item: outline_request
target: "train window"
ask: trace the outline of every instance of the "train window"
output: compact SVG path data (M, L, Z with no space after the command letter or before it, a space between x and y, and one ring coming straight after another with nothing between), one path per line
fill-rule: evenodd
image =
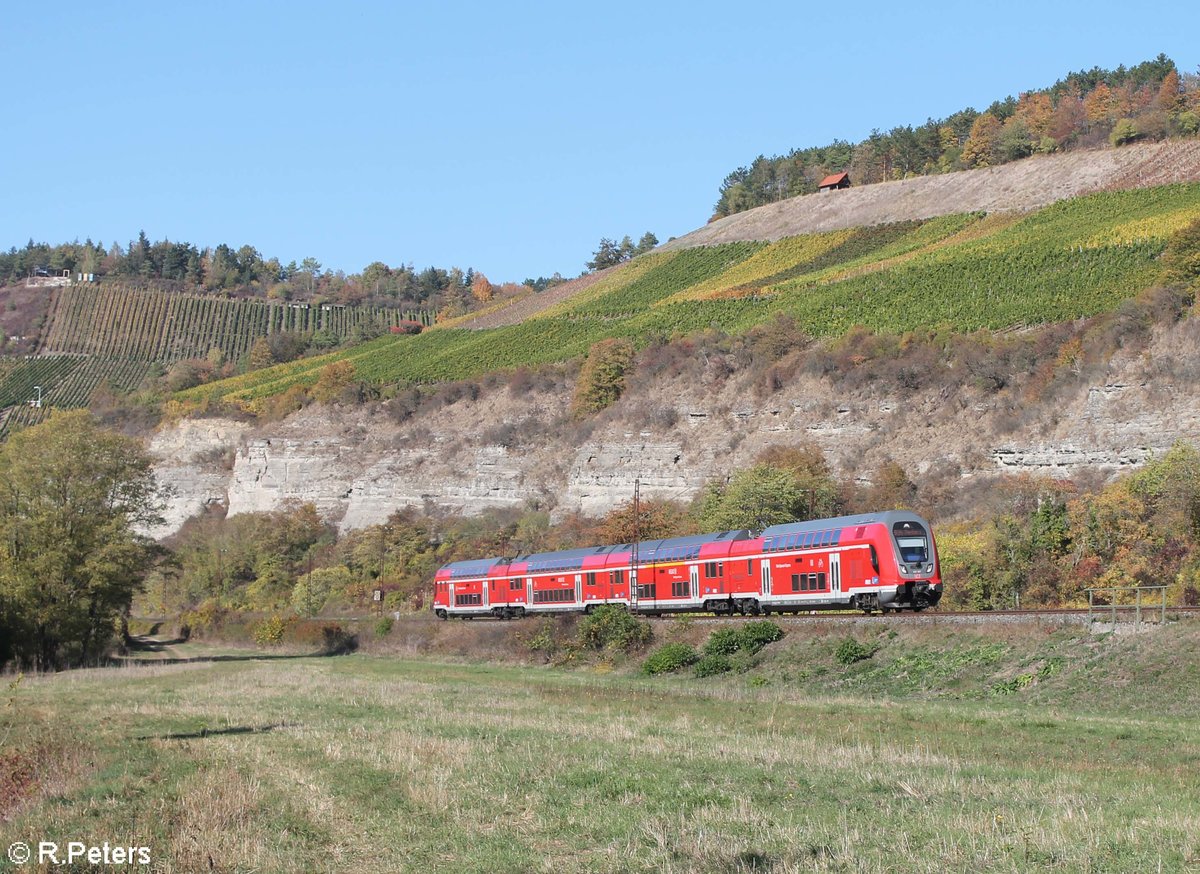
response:
M814 536L810 533L805 534L803 541L803 547L806 548L810 547L812 545L813 537Z
M822 590L826 589L826 574L822 572L815 575L816 588Z
M637 587L638 591L638 597L641 598L653 599L655 596L653 583L640 583Z
M672 596L677 597L684 597L688 595L689 591L688 581L684 580L682 581L676 581L672 583Z
M924 528L918 523L911 521L897 522L893 527L893 535L900 552L902 561L908 563L919 563L927 561L929 556L928 541Z
M510 591L520 591L522 587L521 582L519 578L509 578L509 587Z
M797 592L801 591L801 574L791 574L792 590L793 592Z
M548 603L569 602L574 601L574 591L571 589L552 589L548 590L534 591L534 603Z
M482 601L481 593L469 593L467 594L460 594L456 596L456 606L474 606L481 605Z
M879 574L880 570L877 550L873 544L870 547L870 561L875 574Z
M747 576L752 576L753 574L752 559L748 559L746 563L746 572Z
M586 581L587 585L592 586L596 585L596 572L588 572L586 575Z
M609 574L609 578L610 585L619 586L623 584L622 571L611 571Z

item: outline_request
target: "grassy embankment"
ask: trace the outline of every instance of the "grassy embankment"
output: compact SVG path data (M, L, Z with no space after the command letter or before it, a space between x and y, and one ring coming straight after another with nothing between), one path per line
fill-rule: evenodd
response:
M639 677L635 659L603 659L573 670L445 660L451 652L521 650L538 628L531 623L414 624L370 645L397 647L410 655L254 658L84 671L24 681L0 716L0 758L6 773L4 840L75 840L151 846L154 860L173 870L703 871L1183 870L1200 860L1200 805L1192 781L1199 761L1200 629L1184 622L1134 637L1093 637L1079 630L1035 626L988 629L879 623L852 632L873 656L845 665L836 656L846 625L794 628L743 673L708 679ZM668 621L655 624L659 638L701 639L704 629Z
M769 243L746 242L647 254L597 281L584 291L517 325L489 330L435 329L415 337L389 337L325 356L265 369L177 394L185 406L219 398L251 407L296 385L312 386L324 366L339 359L353 362L357 379L378 384L407 384L471 378L490 371L563 360L586 353L591 344L608 337L627 337L642 345L660 337L717 327L736 334L783 314L794 318L799 330L816 337L839 336L855 325L893 334L943 325L963 332L1068 320L1111 310L1158 280L1157 258L1172 235L1200 215L1200 184L1091 195L1020 216L953 215L929 220L795 237Z

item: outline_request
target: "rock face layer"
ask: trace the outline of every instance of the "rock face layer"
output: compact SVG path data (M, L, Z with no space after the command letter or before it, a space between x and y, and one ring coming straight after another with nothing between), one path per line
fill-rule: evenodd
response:
M255 428L223 420L188 420L161 431L151 442L160 479L176 488L162 536L208 505L224 504L230 514L281 507L288 501L311 502L344 530L375 524L399 507L477 513L489 508L534 506L598 515L629 501L638 479L644 496L688 500L708 481L749 465L766 446L815 442L840 474L867 479L884 459L895 459L914 477L934 473L957 480L1030 472L1065 477L1088 471L1107 475L1136 466L1180 440L1200 441L1200 398L1194 389L1200 369L1200 324L1187 320L1157 334L1144 352L1116 357L1096 379L1080 379L1041 404L1014 404L1012 397L933 390L902 395L843 394L822 377L802 377L755 401L753 388L733 378L722 381L689 378L635 387L586 434L568 419L569 396L564 390L513 395L503 388L395 423L382 408L332 409L314 406L284 421Z

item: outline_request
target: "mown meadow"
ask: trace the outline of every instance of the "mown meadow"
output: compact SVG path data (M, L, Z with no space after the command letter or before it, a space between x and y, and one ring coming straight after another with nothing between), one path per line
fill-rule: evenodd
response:
M612 337L626 338L641 346L712 327L735 335L784 314L793 319L799 333L813 337L839 337L855 326L893 334L938 327L963 332L1066 321L1108 311L1157 282L1160 272L1157 260L1172 236L1200 216L1200 184L1094 194L1023 215L961 215L760 242L744 242L646 254L589 286L585 291L515 326L476 331L457 328L434 329L414 337L388 337L351 349L261 370L176 394L185 406L219 398L251 407L296 385L311 386L328 363L350 361L358 380L379 385L405 385L471 378L490 371L562 361L586 353L595 342Z
M746 672L701 680L687 674L645 678L619 658L557 667L480 660L478 646L504 633L516 647L533 626L450 623L444 639L478 652L467 661L411 648L424 629L393 653L322 657L174 646L167 654L208 660L89 670L23 680L0 701L0 776L6 780L0 816L3 841L76 840L149 847L158 871L1010 871L1055 870L1110 872L1184 870L1200 857L1200 803L1191 784L1200 758L1194 690L1169 704L1172 665L1195 672L1197 633L1184 622L1122 640L1038 627L985 635L944 627L918 633L884 623L855 631L859 656L844 658L846 628L814 633L793 629ZM1062 665L1023 686L997 687L994 678L1029 661Z

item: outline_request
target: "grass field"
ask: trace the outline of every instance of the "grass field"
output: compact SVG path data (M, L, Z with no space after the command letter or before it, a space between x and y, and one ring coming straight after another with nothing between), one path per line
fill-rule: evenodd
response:
M149 847L158 870L189 871L1177 871L1200 867L1200 800L1193 789L1200 748L1192 678L1173 708L1155 704L1174 681L1154 666L1195 673L1196 630L1168 628L1131 641L1096 642L1075 632L1032 632L943 640L879 632L879 655L852 666L838 666L827 657L839 634L792 632L748 673L712 680L639 677L631 664L601 662L575 669L452 662L436 655L255 658L258 653L180 647L175 653L217 660L91 670L26 680L0 698L0 834L4 842L49 840ZM1029 695L982 695L997 674L1058 652L1064 669ZM534 627L450 624L455 640L526 634ZM1087 690L1096 679L1106 687L1095 697ZM921 672L925 682L896 683Z

